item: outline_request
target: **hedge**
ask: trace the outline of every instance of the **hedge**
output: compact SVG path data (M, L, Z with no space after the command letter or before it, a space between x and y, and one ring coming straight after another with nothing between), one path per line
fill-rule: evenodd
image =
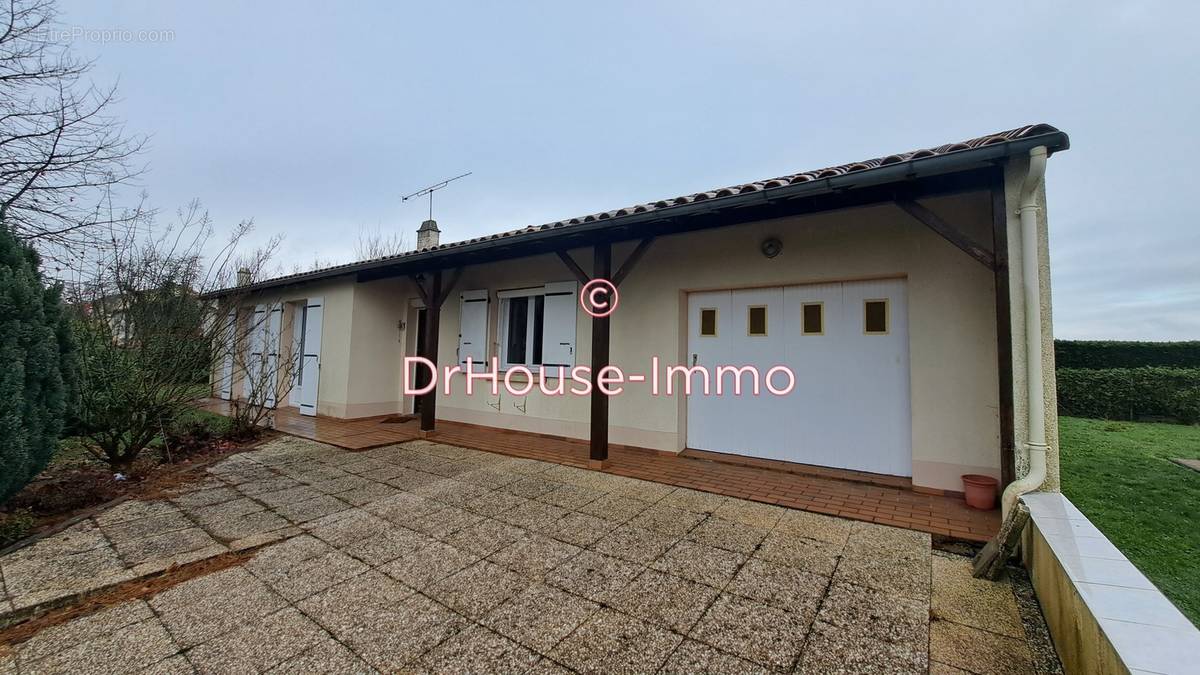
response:
M1200 368L1176 368L1145 367L1139 368L1090 369L1086 368L1057 368L1058 405L1060 414L1082 417L1121 420L1135 420L1149 418L1167 418L1190 424L1200 423Z
M1172 342L1098 341L1079 341L1055 340L1056 365L1060 368L1086 368L1091 369L1151 367L1200 368L1200 341Z

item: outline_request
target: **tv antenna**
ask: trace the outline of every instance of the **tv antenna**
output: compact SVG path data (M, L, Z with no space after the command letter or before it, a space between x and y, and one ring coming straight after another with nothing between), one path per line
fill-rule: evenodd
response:
M447 179L433 185L429 186L403 197L402 201L406 202L410 199L426 195L429 197L429 220L433 220L432 210L433 208L433 196L434 192L445 187L450 183L456 180L469 176L473 172L468 172L463 174Z

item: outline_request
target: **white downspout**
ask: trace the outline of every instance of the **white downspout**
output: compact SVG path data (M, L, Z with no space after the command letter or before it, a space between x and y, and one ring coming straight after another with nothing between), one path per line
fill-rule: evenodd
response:
M1027 474L1007 487L1002 496L1002 518L1006 519L1022 494L1035 490L1044 482L1046 474L1045 398L1044 393L1039 251L1037 189L1045 173L1048 150L1043 145L1030 150L1029 168L1021 188L1019 211L1022 254L1021 258L1026 351L1026 378L1028 405L1028 439L1025 443L1029 468Z

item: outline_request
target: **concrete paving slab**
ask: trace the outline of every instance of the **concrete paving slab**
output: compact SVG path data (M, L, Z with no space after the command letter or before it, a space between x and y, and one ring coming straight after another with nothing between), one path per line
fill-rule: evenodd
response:
M1001 675L1024 675L1034 672L1031 656L1027 645L1024 641L947 621L933 621L930 626L929 658L934 661L973 672L990 673Z
M748 558L745 554L728 551L685 540L681 540L650 565L653 569L709 586L719 590L725 588L726 584L731 580Z
M584 673L646 673L656 671L682 641L682 637L667 630L609 609L601 609L552 650L548 656L574 670Z
M482 623L497 632L531 649L543 654L548 652L575 629L601 608L598 604L544 584L538 583L526 589L511 599L493 609L484 616Z
M591 550L642 565L648 565L659 558L680 540L678 536L662 534L630 525L622 525L603 536L591 546Z
M972 562L969 558L935 553L932 557L932 589L931 610L934 617L1001 634L1024 640L1025 633L1012 588L1008 583L977 579L972 576Z
M730 594L723 594L709 608L690 635L694 639L763 666L778 670L787 670L793 667L800 655L811 621L803 616Z
M540 655L499 634L475 624L452 636L425 654L420 661L420 665L431 673L524 673L541 659Z
M749 554L754 552L769 534L769 529L757 527L719 518L709 517L685 535L688 540L714 547L735 552Z
M719 651L708 645L692 640L685 640L672 654L659 672L663 675L693 675L697 673L737 673L743 675L765 675L773 671L762 666Z
M287 604L285 599L272 591L262 582L241 568L235 567L191 580L166 590L150 600L150 605L181 647L189 648L237 628L252 620L280 610Z
M478 620L494 608L514 597L530 585L528 580L493 563L484 560L480 560L467 568L425 589L424 593L453 610L469 618Z
M492 554L488 559L492 562L531 579L540 579L556 567L579 554L584 549L535 533L526 533L522 539Z
M648 568L622 589L614 594L608 604L625 613L685 635L706 611L718 594L717 590L711 587L654 570Z

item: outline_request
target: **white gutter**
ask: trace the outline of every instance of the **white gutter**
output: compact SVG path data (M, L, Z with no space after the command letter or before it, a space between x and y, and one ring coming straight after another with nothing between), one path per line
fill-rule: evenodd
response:
M1024 298L1024 313L1026 352L1026 372L1028 423L1028 439L1025 445L1028 458L1028 472L1024 477L1011 483L1001 496L1002 518L1007 519L1020 496L1041 486L1046 476L1045 398L1044 393L1039 252L1037 217L1039 207L1036 202L1037 189L1045 173L1048 150L1044 145L1031 148L1029 168L1021 189L1019 210L1022 252L1021 261Z

